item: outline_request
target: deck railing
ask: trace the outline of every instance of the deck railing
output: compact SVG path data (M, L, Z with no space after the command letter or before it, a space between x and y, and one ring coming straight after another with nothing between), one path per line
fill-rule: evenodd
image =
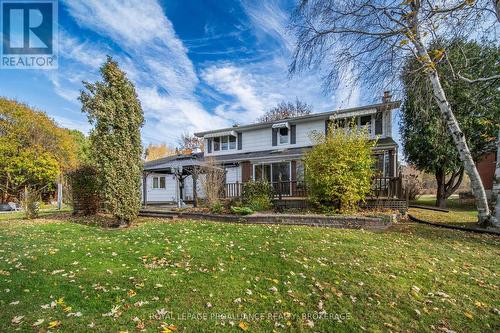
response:
M374 177L372 181L372 190L369 196L377 198L400 198L402 193L401 178L399 177ZM277 198L287 197L300 198L307 198L307 187L305 181L300 181L294 180L292 181L271 182L271 186L273 187L274 197ZM234 183L226 183L224 187L223 196L226 198L236 198L242 196L243 183L238 182Z
M372 191L369 195L376 198L401 198L402 194L402 185L400 177L374 177L372 181Z

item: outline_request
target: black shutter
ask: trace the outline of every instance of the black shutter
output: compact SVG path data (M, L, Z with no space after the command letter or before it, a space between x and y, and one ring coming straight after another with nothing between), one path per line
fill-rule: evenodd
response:
M378 135L382 135L383 133L383 119L382 112L377 112L375 118L375 134Z
M296 125L291 125L290 128L290 143L292 144L296 144Z
M272 128L272 146L277 146L277 139L278 129L274 128Z
M210 138L207 139L208 153L211 153L212 151L212 139Z
M394 177L394 151L390 150L388 151L389 157L389 169L388 167L389 173L389 177Z
M328 119L326 120L325 121L325 135L328 135L328 133L330 125L330 120Z
M242 133L237 133L238 146L238 150L242 150Z

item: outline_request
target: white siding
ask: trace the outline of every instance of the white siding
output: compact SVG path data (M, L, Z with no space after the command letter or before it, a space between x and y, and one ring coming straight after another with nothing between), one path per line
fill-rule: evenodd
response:
M147 202L176 202L176 181L173 175L153 174L149 174L146 181L147 195ZM153 181L154 176L166 176L166 189L152 189Z
M296 143L283 145L272 146L272 131L271 127L246 131L242 131L242 150L213 151L209 154L207 148L204 153L208 156L219 155L225 155L239 153L262 151L276 149L294 148L313 145L310 139L310 132L315 131L324 132L324 120L315 120L306 122L298 123L296 125ZM208 140L205 140L205 144L208 144Z
M226 183L233 183L240 182L240 184L242 180L241 177L241 168L240 166L236 166L234 167L227 167L226 170Z
M183 194L184 200L193 200L193 183L192 176L187 176L184 181L184 192ZM198 176L197 187L197 194L198 198L203 198L205 197L203 188L202 184L204 175L200 175Z
M308 146L310 146L314 143L311 141L310 134L314 131L324 133L325 129L325 119L310 119L312 120L296 123L296 143L283 145L272 146L272 127L263 128L245 131L242 132L242 150L213 151L209 154L207 149L205 149L206 156L225 155L240 153L263 151L268 150L294 148ZM382 135L379 136L383 138L392 136L392 120L393 112L390 110L383 112L382 127ZM373 114L371 126L373 139L375 136L374 132L375 128L375 118ZM205 139L205 145L208 145L208 140ZM237 131L237 127L233 130Z

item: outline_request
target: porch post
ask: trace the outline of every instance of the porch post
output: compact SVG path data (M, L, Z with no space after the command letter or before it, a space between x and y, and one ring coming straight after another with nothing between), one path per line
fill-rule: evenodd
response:
M197 193L197 170L193 169L194 172L192 173L193 187L193 207L197 207L197 202L198 198Z
M143 204L145 208L147 205L147 173L143 173Z

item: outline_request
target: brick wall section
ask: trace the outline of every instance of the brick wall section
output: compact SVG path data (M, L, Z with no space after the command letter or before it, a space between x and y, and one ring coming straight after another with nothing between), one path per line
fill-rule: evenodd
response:
M394 218L393 216L377 217L368 217L346 216L342 215L334 216L312 215L278 214L260 214L247 216L225 215L220 215L207 213L171 212L164 211L142 210L140 216L171 218L179 218L225 222L249 224L267 224L290 225L298 225L328 227L356 229L384 229L390 226Z
M243 162L241 162L242 182L247 182L251 180L253 176L252 174L253 172L251 163L247 161Z
M476 164L479 173L484 186L486 190L491 190L493 186L493 182L495 171L496 157L496 153L491 153L482 157Z

